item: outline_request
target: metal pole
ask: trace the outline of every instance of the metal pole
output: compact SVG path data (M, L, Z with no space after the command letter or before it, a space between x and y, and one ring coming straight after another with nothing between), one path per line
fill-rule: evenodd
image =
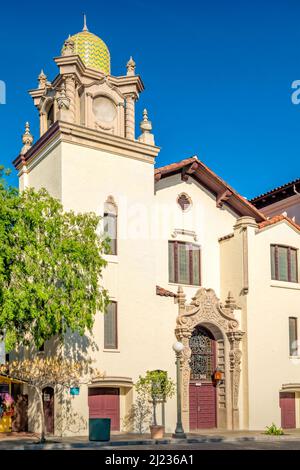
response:
M180 357L180 353L176 353L176 360L177 382L177 422L175 432L173 435L173 438L186 438L182 424L181 395L181 378Z

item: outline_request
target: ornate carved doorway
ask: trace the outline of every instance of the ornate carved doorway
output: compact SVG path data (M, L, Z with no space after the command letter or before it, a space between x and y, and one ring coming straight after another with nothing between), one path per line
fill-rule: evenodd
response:
M183 343L184 347L181 358L182 378L182 419L185 430L196 427L215 427L233 429L239 429L239 408L238 403L240 380L242 351L240 345L244 332L239 329L239 324L234 313L238 309L230 293L223 305L212 289L201 288L197 291L190 304L186 304L185 295L181 286L178 289L177 299L179 310L175 332L177 339ZM217 366L224 377L213 391L209 378L212 368ZM203 423L198 415L201 411L204 399L211 403L206 407L210 410L210 416L207 415ZM197 377L202 376L207 378L198 380L204 384L197 387L204 392L196 391ZM190 418L191 410L194 416ZM216 411L213 413L214 406Z
M194 329L189 341L189 345L191 350L190 365L189 405L189 412L190 430L214 428L217 424L216 407L216 388L213 382L213 374L216 367L216 342L210 331L198 324Z

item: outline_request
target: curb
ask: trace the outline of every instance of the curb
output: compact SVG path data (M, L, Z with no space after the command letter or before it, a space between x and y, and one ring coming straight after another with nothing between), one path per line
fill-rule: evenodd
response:
M210 443L217 443L252 442L259 441L274 442L294 440L300 440L300 436L285 435L281 436L275 436L262 435L258 436L240 436L236 437L232 436L209 436L189 437L185 439L179 439L169 438L157 440L152 439L115 441L102 441L104 442L93 441L68 443L60 442L48 442L43 444L35 443L9 445L6 449L19 450L70 450L72 449L77 450L90 448L93 449L99 449L103 448L108 449L114 447L137 446L148 445L146 446L163 445L193 444Z

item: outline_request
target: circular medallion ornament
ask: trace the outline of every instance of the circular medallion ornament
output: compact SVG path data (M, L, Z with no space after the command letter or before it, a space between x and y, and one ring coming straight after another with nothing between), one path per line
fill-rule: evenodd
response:
M102 122L109 123L113 122L116 116L117 112L116 107L112 101L108 98L101 96L102 97L98 97L93 100L93 112L97 120Z

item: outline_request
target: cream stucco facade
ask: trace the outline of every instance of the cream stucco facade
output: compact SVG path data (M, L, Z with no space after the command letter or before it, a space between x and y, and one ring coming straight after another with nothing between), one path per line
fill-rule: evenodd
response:
M195 157L154 170L159 148L155 146L151 123L146 112L141 123L141 136L135 139L135 103L143 89L141 78L135 74L135 63L131 58L127 65L127 75L116 77L88 67L75 52L71 37L66 42L61 57L55 59L60 72L53 82L47 82L44 74L39 76L39 88L30 92L39 111L41 136L33 146L28 128L23 139L24 147L14 163L19 173L20 187L47 188L51 194L61 200L65 209L79 212L92 211L103 217L106 200L113 200L117 210L117 255L107 255L108 264L102 279L112 301L117 302L117 348L104 349L104 319L101 313L96 315L92 337L80 338L72 336L65 340L65 355L78 354L91 357L96 367L104 372L105 377L81 387L79 396L70 397L75 423L69 426L59 396L55 397L55 434L87 434L89 413L88 394L91 388L119 389L119 430L124 432L126 417L135 399L134 382L148 370L163 369L175 381L175 359L172 345L177 337L185 346L182 357L183 422L186 431L195 426L191 413L201 413L200 405L192 409L192 395L201 401L200 389L207 385L201 378L190 384L191 336L199 324L207 331L214 345L212 372L220 370L223 378L213 384L213 417L216 427L232 429L262 429L273 422L281 424L279 393L285 389L295 394L296 427L300 427L299 402L300 385L298 356L289 357L289 317L300 317L300 283L271 280L270 245L279 245L300 249L300 227L285 217L273 223L237 193ZM176 241L196 245L201 253L199 285L170 281L168 243ZM172 398L165 405L166 432L173 432L176 422L176 399ZM188 209L179 204L180 194L188 200ZM66 420L60 428L56 423ZM30 428L37 427L33 419ZM202 423L200 414L195 421ZM31 408L35 406L31 396Z

